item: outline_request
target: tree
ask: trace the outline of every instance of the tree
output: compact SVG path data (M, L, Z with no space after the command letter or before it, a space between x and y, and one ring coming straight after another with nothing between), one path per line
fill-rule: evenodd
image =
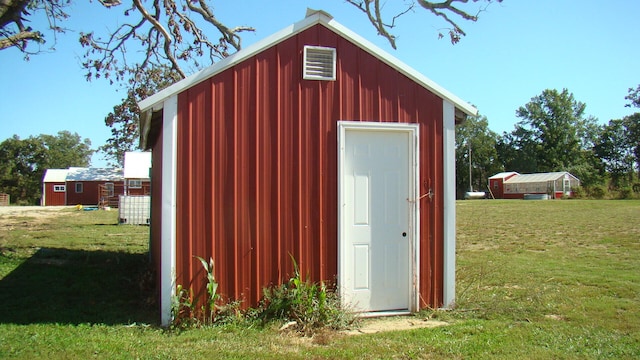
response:
M56 136L43 134L35 138L43 144L45 153L44 160L40 165L45 168L67 168L71 166L84 167L89 167L91 158L94 151L91 148L91 142L88 138L83 139L76 133L71 133L68 131L59 131Z
M49 168L66 168L72 166L88 166L93 152L90 148L91 142L87 139L82 140L78 134L62 130L57 136L47 135L31 136L23 141L16 135L0 143L0 192L8 193L14 202L22 204L37 204L41 194L41 183L45 170Z
M630 101L630 103L625 105L627 107L633 107L640 108L640 85L638 85L635 89L633 88L629 88L628 90L629 94L624 98Z
M105 125L111 129L111 137L107 139L105 144L100 146L98 150L105 154L105 158L111 166L118 166L122 167L124 164L124 152L137 149L139 136L139 114L138 101L139 101L172 84L180 79L180 75L166 67L159 67L150 69L144 73L140 74L136 82L136 86L127 92L127 97L123 100L121 104L114 106L113 111L106 116L105 121Z
M207 66L241 48L242 33L255 31L251 26L230 26L218 19L210 0L132 0L126 5L120 0L98 0L101 6L108 8L121 8L124 14L131 21L112 27L112 31L103 35L92 29L80 32L79 41L87 50L82 64L87 71L87 79L103 77L113 81L126 81L150 68L167 66L184 78L191 69ZM0 0L0 44L5 44L0 49L14 47L27 54L39 52L29 50L29 43L42 44L45 40L44 30L55 35L66 30L57 24L69 17L65 10L73 0ZM469 0L441 0L437 1L409 0L402 5L394 6L379 0L348 0L347 2L364 13L378 32L388 40L392 46L396 47L395 36L390 33L399 17L420 8L446 22L452 43L458 42L465 33L457 22L462 21L477 21L479 13L489 4L503 0L473 0L473 4L480 1L487 5L469 5ZM24 24L35 13L45 14L50 24L48 29L34 30ZM142 57L133 54L143 53Z
M634 145L633 153L635 158L636 168L638 172L638 178L640 178L640 113L637 112L623 119L627 133L630 139L630 143ZM640 84L634 89L629 87L629 94L624 98L630 101L630 103L624 106L631 107L640 108Z
M580 178L583 185L588 186L595 184L599 181L598 171L600 163L593 153L593 147L600 130L595 118L583 115L586 105L574 99L573 95L564 88L562 92L546 89L539 95L532 98L530 102L516 110L516 114L521 120L515 125L515 129L510 133L505 133L497 145L498 155L506 170L526 173L560 171L568 171Z
M610 120L608 124L604 127L599 139L594 149L596 154L604 162L604 170L610 175L612 184L616 188L624 185L625 180L628 176L633 174L633 166L634 160L633 149L634 145L630 143L624 121L619 119L614 120Z
M542 94L532 98L530 102L518 109L515 114L522 120L516 124L516 131L520 131L526 140L531 141L536 145L534 150L538 164L538 171L550 171L565 170L580 158L581 142L578 136L580 125L585 122L584 117L585 104L574 99L573 95L564 88L562 92L546 89Z
M0 50L11 48L18 48L25 56L28 60L28 55L40 52L39 47L37 51L29 50L28 45L34 43L41 45L45 43L45 36L42 31L33 29L25 24L28 20L25 18L40 14L46 16L49 25L47 30L51 32L55 38L58 33L64 33L65 29L59 26L60 22L68 18L65 8L71 3L71 0L0 0Z
M496 147L498 158L504 169L508 171L514 171L522 173L533 173L538 172L538 161L536 155L537 143L534 141L530 130L522 127L518 127L510 133L504 132L501 138L497 139Z
M469 117L463 124L456 126L456 187L459 194L472 190L477 191L483 191L487 186L488 177L504 170L497 157L496 142L498 138L497 134L488 128L488 121L486 117L479 115L475 117ZM469 179L469 169L471 169L471 185ZM471 154L471 165L470 163L469 154ZM469 189L470 185L473 189Z

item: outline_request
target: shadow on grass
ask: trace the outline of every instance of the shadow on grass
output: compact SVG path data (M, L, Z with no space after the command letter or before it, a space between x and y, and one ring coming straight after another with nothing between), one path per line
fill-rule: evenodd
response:
M111 325L137 323L157 323L156 310L152 302L155 297L155 292L149 270L148 258L146 254L136 254L101 251L83 251L62 249L42 248L0 281L0 323L26 324L49 323L71 324L96 323Z

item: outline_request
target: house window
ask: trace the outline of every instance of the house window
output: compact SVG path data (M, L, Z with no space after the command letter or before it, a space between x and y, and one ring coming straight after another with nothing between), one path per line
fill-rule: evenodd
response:
M128 182L129 188L136 189L142 188L142 180L138 179L129 179Z
M66 186L64 185L54 185L53 187L53 191L56 192L65 192L66 190Z
M105 183L105 189L107 192L107 196L109 197L113 197L114 195L114 184L112 183Z
M75 192L78 193L83 193L83 183L75 183Z
M303 59L303 79L310 80L336 80L336 49L334 48L314 46L304 46Z
M498 182L496 181L494 182L493 183L493 187L494 189L498 189L499 187Z

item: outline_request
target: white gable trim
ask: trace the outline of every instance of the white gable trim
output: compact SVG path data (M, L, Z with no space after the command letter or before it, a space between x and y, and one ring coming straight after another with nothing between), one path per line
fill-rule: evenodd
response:
M326 13L322 11L316 11L302 20L285 28L266 38L250 46L235 53L211 66L200 71L169 87L139 102L140 111L144 112L151 109L158 110L163 107L162 103L165 99L181 92L244 60L317 24L321 24L369 53L421 85L425 88L453 104L458 109L468 115L475 116L477 113L477 109L437 84L428 78L364 38L334 20Z

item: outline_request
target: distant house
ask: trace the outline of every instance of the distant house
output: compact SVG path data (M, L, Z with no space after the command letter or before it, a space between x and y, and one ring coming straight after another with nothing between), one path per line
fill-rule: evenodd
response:
M66 177L67 191L67 205L74 205L78 204L85 205L104 205L117 206L118 196L124 193L124 182L123 169L119 168L79 168L71 167Z
M499 199L523 199L526 194L547 194L551 198L559 198L569 196L573 196L573 190L580 185L580 180L576 177L568 172L557 172L526 174L520 174L516 172L501 172L489 178L489 184L491 192L494 198Z
M41 202L41 206L62 206L66 205L66 179L69 169L46 169L43 179L43 186Z
M124 193L124 182L123 169L117 168L97 168L71 167L67 169L47 169L43 178L43 195L41 203L42 206L87 205L104 205L117 206L118 196Z

